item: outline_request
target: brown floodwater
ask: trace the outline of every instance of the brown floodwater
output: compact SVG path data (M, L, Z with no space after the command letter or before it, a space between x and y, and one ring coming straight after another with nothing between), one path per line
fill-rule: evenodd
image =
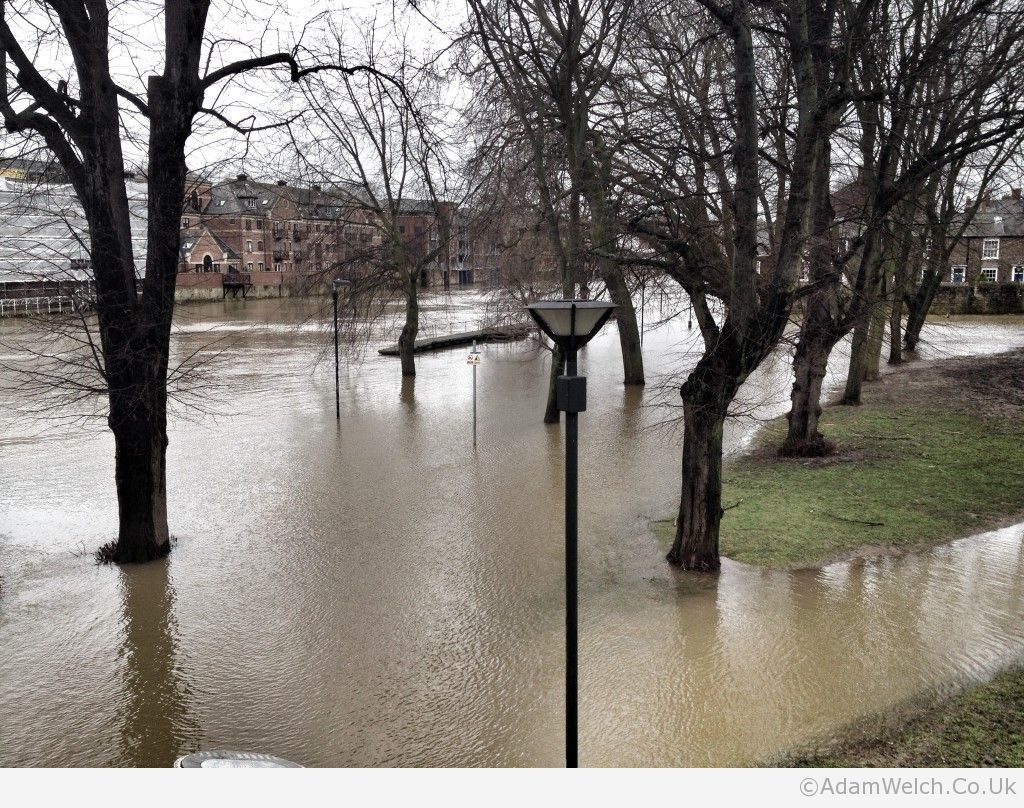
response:
M530 342L485 346L479 377L480 446L471 441L471 374L462 349L420 356L416 382L401 382L397 361L368 353L342 367L341 428L335 423L331 366L316 363L325 335L306 319L314 304L301 301L230 301L181 309L175 340L176 354L209 353L219 384L199 412L180 412L171 423L168 478L171 528L178 543L167 561L134 568L100 567L84 555L115 532L112 443L101 422L75 426L25 417L23 394L5 393L0 413L0 766L169 765L178 754L212 746L265 751L309 765L561 765L563 745L562 445L560 428L541 424L548 362ZM914 694L976 678L1024 655L1024 527L973 536L922 554L794 572L769 571L727 561L717 579L672 573L647 523L670 514L679 484L679 438L669 386L695 361L697 345L683 318L647 331L644 354L655 382L642 392L623 389L613 327L583 351L580 368L589 376L590 408L581 418L581 763L585 765L727 765L753 762ZM1024 329L1013 323L939 321L926 330L929 355L980 353L1024 345ZM762 419L786 410L787 362L778 357L744 387L742 415L728 426L729 451L742 450ZM480 321L480 299L470 292L434 302L424 316L434 331ZM35 323L5 321L0 336L26 336ZM646 315L649 326L663 313L656 299Z

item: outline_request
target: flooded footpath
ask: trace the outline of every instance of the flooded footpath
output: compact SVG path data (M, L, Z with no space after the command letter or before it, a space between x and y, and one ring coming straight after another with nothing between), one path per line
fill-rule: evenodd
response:
M548 360L531 341L486 345L479 372L479 446L472 446L472 372L461 349L419 356L416 380L402 382L397 361L375 355L342 363L340 425L335 421L333 367L317 362L327 338L308 301L262 300L184 307L177 318L175 353L209 355L216 384L202 401L205 414L187 410L172 420L168 458L169 513L177 545L168 560L136 568L100 567L84 554L114 536L113 444L101 421L75 426L25 417L20 393L7 392L0 405L0 766L168 765L183 752L220 747L270 752L311 766L437 765L558 766L563 758L562 434L541 424ZM589 378L589 409L581 418L580 765L739 765L751 763L922 691L981 677L1024 654L1024 526L1006 528L910 556L833 564L816 571L770 571L725 561L720 578L697 578L672 572L647 523L672 511L679 485L680 431L672 388L697 359L699 338L682 317L647 331L644 349L651 384L644 390L625 390L613 326L581 352L580 368ZM925 356L990 353L1024 345L1024 326L1013 321L940 321L927 326ZM742 390L744 415L727 425L728 451L742 451L762 420L787 410L788 362L772 359ZM423 315L432 328L476 327L483 312L480 297L470 292L431 302ZM0 338L38 325L11 321L0 324ZM647 324L669 313L653 305ZM844 372L841 354L830 371Z

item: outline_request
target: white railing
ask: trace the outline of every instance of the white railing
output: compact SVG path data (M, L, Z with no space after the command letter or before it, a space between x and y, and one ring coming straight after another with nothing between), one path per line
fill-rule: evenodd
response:
M67 295L23 297L15 298L0 298L0 317L9 316L22 316L30 314L52 314L77 311L83 308L92 308L92 303L88 300L77 299Z

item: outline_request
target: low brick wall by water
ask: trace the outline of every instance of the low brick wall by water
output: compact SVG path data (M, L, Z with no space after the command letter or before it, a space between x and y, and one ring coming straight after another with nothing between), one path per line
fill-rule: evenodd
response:
M245 298L264 298L297 296L313 294L326 294L328 290L324 284L311 281L309 276L301 273L264 271L247 273L252 285L245 290ZM218 300L224 297L223 273L178 273L175 297L176 302L184 302ZM228 290L227 296L243 297L240 289L236 291Z

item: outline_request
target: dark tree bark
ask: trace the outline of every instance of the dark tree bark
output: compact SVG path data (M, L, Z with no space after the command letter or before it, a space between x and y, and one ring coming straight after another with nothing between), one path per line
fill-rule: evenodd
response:
M615 314L623 366L625 385L645 385L645 374L636 311L620 267L616 266L602 273L610 298L618 307Z
M403 292L406 301L405 312L405 320L399 338L398 343L401 366L402 377L412 377L416 375L414 350L419 328L419 308L417 282L416 273L406 275Z
M723 514L721 499L721 476L724 424L729 405L738 387L735 373L727 370L721 356L704 357L681 388L684 411L684 436L682 466L682 487L674 541L667 558L671 564L695 572L715 572L720 568L719 547L720 524Z
M840 401L841 404L859 406L861 402L861 394L865 374L867 347L871 320L870 315L871 309L870 306L854 328L851 349L848 371L843 395Z
M804 321L819 321L806 322L799 335L793 365L794 381L791 393L791 409L787 416L788 425L787 436L781 448L781 454L788 456L813 456L827 453L829 447L818 428L821 411L821 393L830 354L840 337L828 309L828 302L823 299L826 293L823 289L821 294L811 295Z
M907 307L907 320L903 337L904 349L909 352L915 352L920 339L920 334L937 292L941 284L942 276L939 270L934 267L929 267Z
M883 284L882 293L880 299L876 300L870 311L868 334L865 350L862 381L876 381L880 376L880 362L885 330L887 307L887 291L889 275L885 275L882 280Z

